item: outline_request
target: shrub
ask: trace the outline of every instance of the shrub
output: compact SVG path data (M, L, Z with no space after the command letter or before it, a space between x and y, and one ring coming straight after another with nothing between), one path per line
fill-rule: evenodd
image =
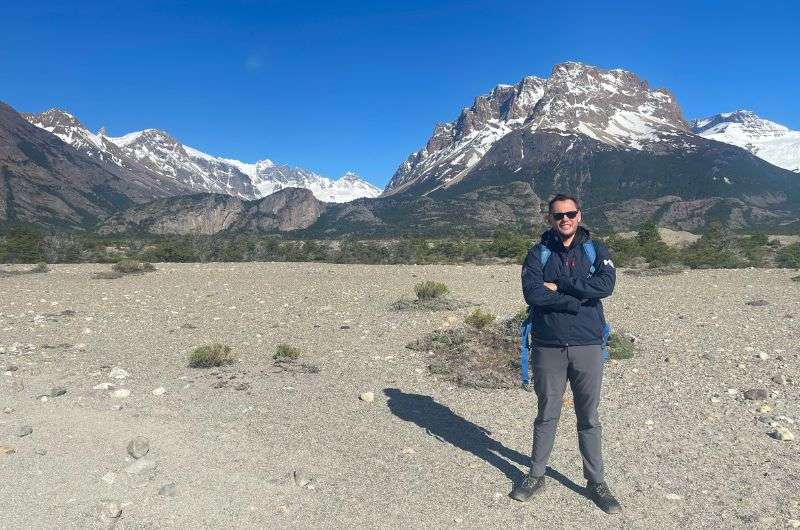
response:
M43 262L38 262L34 267L30 269L29 273L45 273L49 272L49 269L47 263Z
M466 326L434 331L408 344L407 348L418 351L434 353L429 359L429 370L430 374L464 387L477 388L513 388L519 386L519 331L505 332L511 327L505 322L500 326L493 326L483 331L471 326Z
M277 347L276 351L273 357L276 361L295 360L299 358L301 354L300 350L291 346L286 343L279 343Z
M517 326L521 324L528 316L528 307L524 307L519 309L512 318L512 322L516 323Z
M123 259L114 264L111 268L115 271L122 274L128 274L149 272L155 270L155 268L150 262L144 262L128 259Z
M415 285L415 290L418 300L430 300L438 298L448 293L449 291L448 287L443 283L430 281L426 281Z
M634 355L634 343L630 338L620 335L617 333L612 332L609 338L609 343L608 345L610 358L619 360L624 359L631 359Z
M496 315L486 312L479 308L476 309L465 318L465 323L478 329L483 329L490 324L496 319Z
M747 261L741 257L734 238L720 223L714 221L700 239L688 247L685 251L685 263L692 268L734 268L747 265Z
M777 252L776 261L780 267L789 268L800 268L800 243L793 243L782 248Z
M161 241L147 249L143 254L143 258L149 260L163 262L177 262L179 263L200 261L195 247L187 240L176 239L172 240Z
M37 263L43 261L45 258L43 250L44 240L44 236L38 228L23 226L9 228L5 241L0 250L2 261L9 263Z
M663 242L656 224L651 219L642 224L639 229L636 238L637 243L643 247L649 244L654 243Z
M627 266L631 264L633 260L641 255L641 249L636 238L627 238L621 237L615 234L613 234L604 241L611 252L614 261L617 266Z
M800 275L792 277L791 276L791 280L796 282L800 282Z
M200 346L194 349L190 355L189 362L189 366L195 368L203 368L216 367L233 364L236 360L236 356L232 352L229 346L218 343L213 343L209 345Z
M490 251L495 257L513 259L515 262L522 263L532 243L530 238L519 233L508 227L500 227L495 231L492 241L489 246Z

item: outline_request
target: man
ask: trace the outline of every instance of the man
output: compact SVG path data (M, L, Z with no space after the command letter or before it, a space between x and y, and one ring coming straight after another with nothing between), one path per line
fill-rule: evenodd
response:
M615 282L615 269L607 249L600 241L593 241L596 257L592 264L582 244L590 240L589 230L580 226L582 215L577 198L558 194L550 201L548 217L551 228L541 236L541 244L552 252L543 268L538 245L529 250L522 269L523 294L532 312L532 331L531 335L533 383L538 402L538 411L534 424L532 459L530 473L511 493L512 498L523 502L543 490L546 467L553 445L567 380L571 386L576 414L579 446L583 461L583 473L588 482L587 488L594 502L607 513L620 513L621 507L604 481L601 447L601 426L597 410L600 399L603 366L602 347L605 321L601 299L612 294Z

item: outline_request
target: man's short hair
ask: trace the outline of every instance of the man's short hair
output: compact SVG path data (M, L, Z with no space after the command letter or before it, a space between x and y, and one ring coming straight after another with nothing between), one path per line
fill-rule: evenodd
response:
M564 194L558 194L550 200L548 204L548 212L552 212L552 207L555 202L565 201L568 200L573 201L576 206L576 210L580 210L580 205L578 201L575 197Z

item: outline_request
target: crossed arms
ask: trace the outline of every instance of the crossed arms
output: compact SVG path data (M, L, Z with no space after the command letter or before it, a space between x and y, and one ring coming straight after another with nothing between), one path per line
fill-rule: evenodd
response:
M522 268L522 280L523 294L528 305L541 307L556 311L563 311L577 314L581 302L585 300L604 298L612 294L615 283L615 270L607 248L602 243L596 243L597 257L595 263L595 272L591 277L578 279L563 277L545 283L541 262L534 248L529 251Z

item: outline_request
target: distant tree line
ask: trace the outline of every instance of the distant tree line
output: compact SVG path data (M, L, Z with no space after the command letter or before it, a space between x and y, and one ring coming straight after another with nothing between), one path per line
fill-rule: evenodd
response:
M5 229L0 235L0 263L109 263L127 259L155 262L212 262L275 261L380 264L521 263L535 239L518 229L507 227L498 229L491 238L470 237L443 239L404 238L389 240L362 240L351 238L336 240L294 240L278 236L229 235L202 236L126 237L100 236L86 233L48 234L35 227L16 226ZM800 242L784 246L762 234L735 234L715 223L695 242L683 248L669 246L663 241L655 224L648 222L641 226L635 237L623 237L615 233L602 238L610 248L616 266L656 267L674 265L695 268L785 267L800 268Z

